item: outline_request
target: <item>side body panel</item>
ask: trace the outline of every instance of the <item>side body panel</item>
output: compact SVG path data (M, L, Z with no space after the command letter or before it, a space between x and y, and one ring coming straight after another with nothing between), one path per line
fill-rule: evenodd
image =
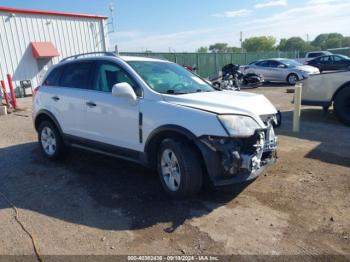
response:
M335 72L316 75L311 76L303 81L302 80L303 85L302 100L306 101L325 102L331 102L333 96L338 89L340 87L344 84L350 81L350 71L343 71L341 72Z
M39 91L35 97L33 102L34 106L34 113L39 110L44 109L50 112L55 116L61 127L62 131L66 134L77 136L81 136L83 131L82 125L84 105L84 90L68 88L58 87L42 86Z
M167 125L179 126L190 131L192 133L197 137L204 135L219 136L228 136L228 135L220 123L215 114L182 106L172 104L162 101L155 101L144 99L140 101L140 111L143 115L143 121L142 130L143 138L142 149L143 151L146 142L153 130L157 129L159 127Z

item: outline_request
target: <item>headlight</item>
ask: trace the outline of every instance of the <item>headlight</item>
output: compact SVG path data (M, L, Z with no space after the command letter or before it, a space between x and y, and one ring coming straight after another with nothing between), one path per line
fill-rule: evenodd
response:
M261 128L255 120L250 117L246 116L238 115L219 115L218 118L227 131L231 136L244 137L248 137L253 136L256 130Z

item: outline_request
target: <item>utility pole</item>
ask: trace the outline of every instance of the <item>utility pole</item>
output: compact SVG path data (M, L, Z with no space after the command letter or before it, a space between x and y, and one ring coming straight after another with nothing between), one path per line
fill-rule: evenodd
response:
M243 33L241 30L240 35L240 39L241 47L240 45L241 50L241 53L243 53Z
M308 44L309 40L309 34L306 34L307 42Z
M109 4L110 18L110 22L108 24L109 28L109 32L107 33L111 33L115 32L114 16L114 14L115 8L113 3L112 2Z

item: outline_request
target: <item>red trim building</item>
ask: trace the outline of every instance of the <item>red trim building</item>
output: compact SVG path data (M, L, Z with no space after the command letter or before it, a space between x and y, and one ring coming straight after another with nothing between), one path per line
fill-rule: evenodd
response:
M0 80L5 79L7 74L11 74L14 81L17 95L24 93L23 83L29 83L34 87L40 83L45 73L52 64L59 62L62 58L76 54L100 51L107 51L109 46L108 37L107 21L108 17L99 15L70 13L6 7L0 7L0 47Z

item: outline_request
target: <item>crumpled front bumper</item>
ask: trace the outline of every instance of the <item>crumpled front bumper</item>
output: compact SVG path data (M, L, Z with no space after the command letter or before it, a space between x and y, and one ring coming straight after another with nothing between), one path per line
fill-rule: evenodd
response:
M271 126L266 129L257 131L252 137L246 138L222 137L217 137L205 136L201 137L197 143L197 145L201 151L206 167L206 169L210 179L215 186L219 186L228 185L236 183L240 183L254 179L262 173L265 169L276 161L276 156L277 138L274 133L273 127Z

